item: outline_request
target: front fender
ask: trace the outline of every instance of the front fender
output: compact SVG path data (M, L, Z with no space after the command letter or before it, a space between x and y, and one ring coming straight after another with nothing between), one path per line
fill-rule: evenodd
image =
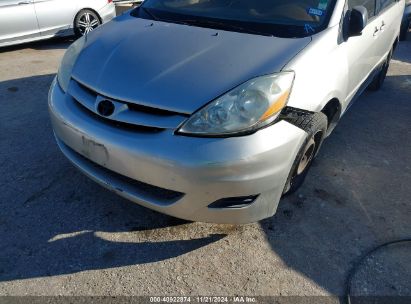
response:
M338 43L338 36L339 26L334 26L314 36L312 43L290 62L283 70L291 70L295 71L296 75L292 92L289 99L288 106L314 112L320 112L328 102L333 99L338 99L343 109L347 93L348 83L348 63L342 47Z

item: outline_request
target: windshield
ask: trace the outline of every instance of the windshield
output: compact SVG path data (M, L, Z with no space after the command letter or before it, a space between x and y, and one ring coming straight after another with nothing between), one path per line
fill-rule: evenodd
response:
M312 35L324 29L327 25L335 5L335 0L146 0L134 13L135 16L151 19L188 24L192 25L265 35L273 36L292 37L302 37Z

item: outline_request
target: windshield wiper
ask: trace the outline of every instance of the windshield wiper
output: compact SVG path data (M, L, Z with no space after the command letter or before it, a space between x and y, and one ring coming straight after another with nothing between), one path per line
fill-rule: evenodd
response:
M156 21L161 21L173 23L177 23L187 25L196 25L202 27L209 27L217 29L226 30L230 30L247 33L266 36L274 36L270 33L260 31L229 23L217 21L201 19L183 19L177 18L173 19L167 18L161 18L151 12L151 10L142 6L138 8L144 11L143 12L147 14L150 18Z
M226 30L232 30L241 32L267 36L273 36L271 33L263 32L233 24L222 22L210 20L190 19L185 19L176 21L177 22L189 25L196 25L205 27L208 26L219 29Z

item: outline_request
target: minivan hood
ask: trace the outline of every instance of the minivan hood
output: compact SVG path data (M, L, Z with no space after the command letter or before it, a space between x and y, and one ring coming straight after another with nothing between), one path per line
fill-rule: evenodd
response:
M311 38L288 39L217 30L184 25L147 20L123 15L96 30L87 37L87 41L73 69L73 77L80 82L105 96L133 103L190 114L214 99L251 78L280 71L293 57L309 44Z

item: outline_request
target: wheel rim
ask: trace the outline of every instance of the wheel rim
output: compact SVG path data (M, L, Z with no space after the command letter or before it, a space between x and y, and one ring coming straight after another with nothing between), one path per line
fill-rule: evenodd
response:
M316 143L314 139L314 137L312 137L307 144L305 148L302 156L298 165L296 175L299 175L304 172L309 165L313 158L315 153L316 147Z
M92 31L100 25L100 23L97 17L92 14L88 12L84 12L78 19L77 25L78 29L82 36Z

